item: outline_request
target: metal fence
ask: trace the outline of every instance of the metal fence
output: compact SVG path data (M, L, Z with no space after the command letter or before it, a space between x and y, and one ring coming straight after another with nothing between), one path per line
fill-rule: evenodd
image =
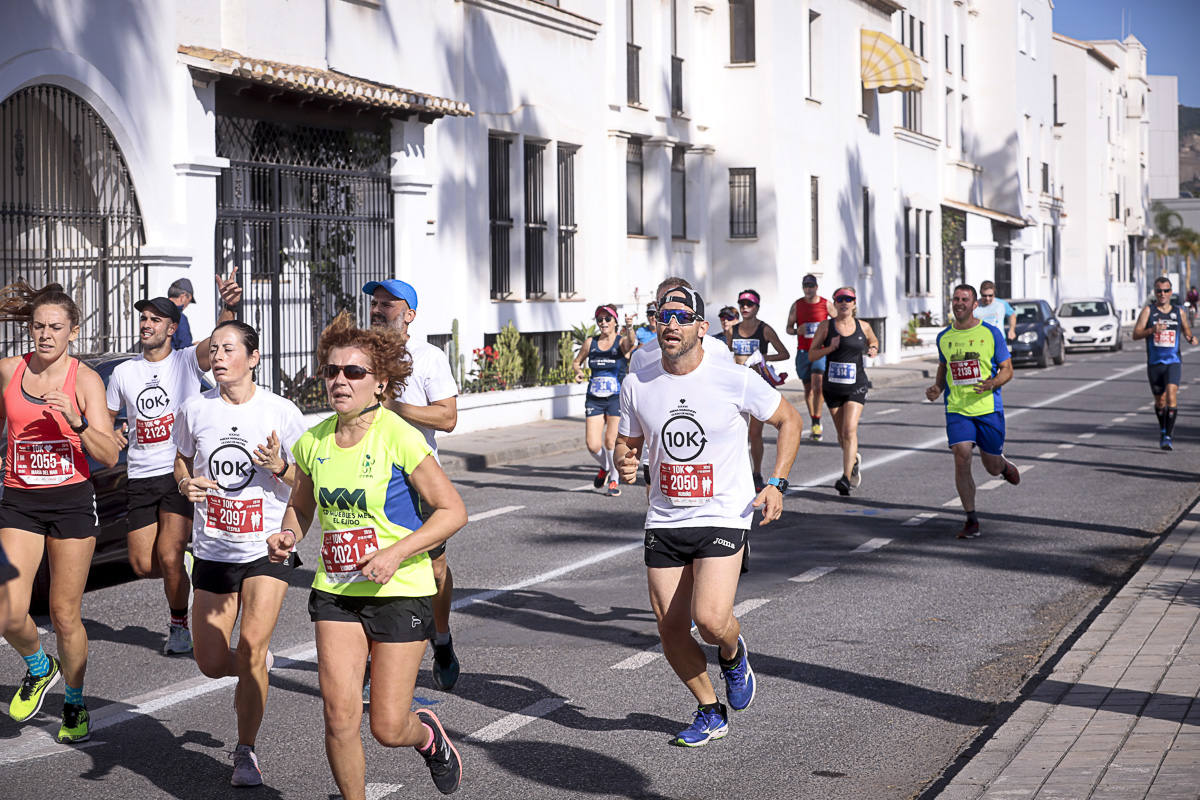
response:
M217 150L232 163L220 175L215 246L218 270L227 273L234 265L239 267L238 277L245 290L240 316L259 332L262 354L259 381L307 411L326 407L323 385L315 376L315 349L321 331L341 310L349 310L362 323L369 318L369 298L360 291L365 281L391 278L393 230L392 199L387 163L390 146L386 128L375 131L328 129L217 115Z
M146 293L147 271L139 259L144 236L139 206L125 161L107 126L85 101L59 86L35 85L18 91L0 103L0 286L22 279L36 289L52 281L61 284L79 306L83 314L76 349L87 353L132 349L137 340L132 304ZM13 323L0 324L2 355L12 355L28 348L28 332Z

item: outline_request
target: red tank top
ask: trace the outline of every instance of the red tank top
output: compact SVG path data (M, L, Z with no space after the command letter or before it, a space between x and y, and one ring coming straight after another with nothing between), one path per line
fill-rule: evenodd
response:
M4 391L3 398L8 429L4 481L4 487L34 489L82 483L90 478L88 462L82 448L80 435L71 430L62 413L29 396L22 390L22 381L32 354L26 354L18 365L10 382ZM72 358L62 390L71 400L74 411L82 415L75 396L78 359Z
M813 336L819 323L829 318L827 300L822 297L818 297L817 302L811 303L805 302L802 297L795 302L795 313L797 325L797 346L799 350L806 351L810 349Z

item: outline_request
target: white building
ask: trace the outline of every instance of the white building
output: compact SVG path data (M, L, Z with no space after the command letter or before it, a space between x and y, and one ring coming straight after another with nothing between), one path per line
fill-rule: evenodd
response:
M1148 77L1150 88L1149 104L1150 126L1149 157L1149 190L1151 199L1178 198L1180 181L1179 146L1178 76L1152 75Z

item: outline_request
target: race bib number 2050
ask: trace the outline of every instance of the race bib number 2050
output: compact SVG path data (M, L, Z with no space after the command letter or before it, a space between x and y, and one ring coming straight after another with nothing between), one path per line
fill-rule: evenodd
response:
M713 498L713 464L683 464L661 463L660 468L660 493L676 506L695 506L704 504Z

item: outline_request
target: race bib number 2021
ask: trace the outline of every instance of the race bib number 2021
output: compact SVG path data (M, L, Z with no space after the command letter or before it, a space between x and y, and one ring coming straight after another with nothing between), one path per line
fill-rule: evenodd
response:
M321 555L326 578L333 583L345 583L365 581L366 579L357 565L367 555L379 549L377 534L373 527L360 528L323 532Z

